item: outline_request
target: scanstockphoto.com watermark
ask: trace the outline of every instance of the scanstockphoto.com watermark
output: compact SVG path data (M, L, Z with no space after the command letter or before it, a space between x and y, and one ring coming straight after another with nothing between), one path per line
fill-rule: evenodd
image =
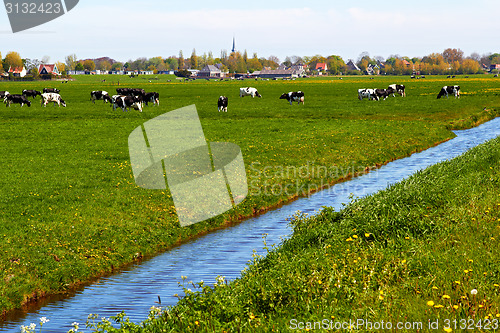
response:
M275 165L263 165L259 162L255 162L250 165L247 173L248 175L249 195L258 196L262 195L267 196L297 196L306 197L319 190L334 191L338 194L345 193L360 197L368 194L366 186L343 182L332 184L337 181L359 175L373 179L379 177L377 169L353 164L347 167L343 167L335 165L318 165L308 161L303 165L297 166L289 165L285 166Z
M455 319L440 318L436 319L429 319L425 322L419 321L400 321L396 322L380 320L381 321L372 321L363 319L359 319L344 321L337 321L333 319L323 319L319 321L301 321L297 319L291 319L289 322L289 330L306 330L310 331L319 330L352 331L396 331L400 330L416 332L421 331L450 331L461 330L472 331L476 330L491 331L497 331L500 327L500 321L497 319L477 319L469 318Z
M22 31L44 24L61 16L64 15L71 10L78 4L79 0L4 0L5 7L11 26L13 34Z

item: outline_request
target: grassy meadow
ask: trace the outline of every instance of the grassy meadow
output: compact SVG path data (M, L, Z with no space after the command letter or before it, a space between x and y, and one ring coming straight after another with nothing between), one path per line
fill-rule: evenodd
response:
M51 293L61 292L132 262L165 250L189 238L227 225L354 174L429 147L455 136L450 130L471 127L499 115L500 89L498 80L490 76L457 77L453 80L435 76L419 80L402 77L377 77L315 78L290 81L209 81L184 82L162 75L146 77L78 76L68 83L54 82L0 82L0 89L19 94L24 89L59 88L68 107L41 107L38 97L30 108L17 105L0 109L0 148L3 154L0 166L2 172L0 191L0 304L0 312L15 308L32 299ZM247 171L249 194L245 201L235 209L215 218L184 228L180 228L169 192L142 189L135 185L129 160L127 139L131 131L146 121L164 113L191 104L196 105L208 141L233 142L241 147ZM102 101L90 102L90 91L103 89L114 95L116 87L134 87L160 92L160 106L145 107L144 112L114 110ZM357 99L357 88L385 88L394 82L407 85L407 98L392 97L380 102ZM462 88L462 98L436 99L439 88L458 83ZM305 105L290 105L279 97L284 91L305 91ZM255 86L264 98L239 98L239 87ZM220 94L229 97L228 113L218 113L216 103ZM299 175L281 170L298 170L305 165L307 172ZM326 169L330 172L313 172Z
M393 331L415 332L496 331L500 323L500 249L497 242L500 237L500 138L496 138L469 151L455 159L434 165L385 190L351 203L339 212L327 207L313 217L298 213L292 218L293 235L278 247L269 247L266 257L255 255L239 279L229 282L220 277L213 283L181 281L187 296L165 311L153 308L148 319L142 325L128 324L123 314L116 317L122 330L114 330L109 320L88 324L99 332L290 332L321 331L325 332L356 331L362 332Z

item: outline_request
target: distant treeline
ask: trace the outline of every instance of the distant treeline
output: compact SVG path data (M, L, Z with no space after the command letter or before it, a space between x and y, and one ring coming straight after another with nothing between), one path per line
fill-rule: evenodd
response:
M122 62L107 57L79 60L75 54L68 55L63 62L55 62L61 74L67 70L106 70L146 70L156 72L161 71L191 69L201 69L208 65L216 65L222 71L232 73L249 73L266 69L275 69L279 67L303 66L306 71L312 74L320 71L324 74L336 75L341 74L386 74L393 75L430 74L472 74L488 72L498 73L500 66L500 53L489 53L482 55L475 53L465 57L463 50L449 48L440 53L432 53L423 57L412 57L396 55L392 55L385 59L379 56L372 57L366 52L361 53L357 60L347 59L347 61L337 55L324 56L320 55L310 56L287 56L282 62L277 56L259 57L256 52L249 58L247 51L242 52L238 51L228 53L226 50L222 50L219 57L214 57L211 51L198 56L194 48L190 57L184 57L182 50L178 56L144 58ZM36 77L39 64L48 63L51 57L45 56L41 60L35 59L22 59L17 52L9 52L0 64L6 73L12 65L13 68L24 65L29 73ZM318 63L326 66L316 67Z

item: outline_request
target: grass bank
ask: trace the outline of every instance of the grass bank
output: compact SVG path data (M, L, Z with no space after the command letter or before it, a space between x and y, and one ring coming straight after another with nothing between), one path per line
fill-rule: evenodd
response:
M480 122L498 115L500 102L496 79L484 76L454 79L453 84L460 84L464 93L461 99L435 100L440 87L451 82L444 77L434 77L423 80L396 79L407 86L407 97L377 102L357 99L357 88L386 87L397 78L330 78L277 81L216 82L212 81L180 82L164 77L81 76L68 83L54 82L3 82L1 89L20 94L23 89L59 88L68 108L41 107L38 100L30 108L15 106L0 111L0 145L3 155L0 165L0 282L0 312L6 311L49 293L62 292L143 257L153 255L197 235L260 212L348 176L429 147L455 136L448 130L472 117ZM196 105L208 141L232 142L240 146L247 171L249 194L246 200L235 209L215 218L184 228L180 228L169 192L140 189L135 184L130 166L127 139L131 131L146 121L164 113L191 104ZM147 107L143 113L115 111L100 101L90 103L91 90L108 90L112 95L117 87L137 87L160 93L161 106ZM282 93L300 89L306 93L306 105L290 105L278 98ZM263 99L238 98L240 86L256 86ZM217 113L216 102L219 95L229 96L229 113Z
M155 309L143 326L121 324L131 332L276 332L317 330L340 331L352 329L362 331L394 330L411 331L453 331L466 330L487 331L499 326L500 316L500 199L500 137L479 146L456 158L430 167L383 191L351 203L338 213L326 207L316 216L310 217L299 214L292 219L293 235L278 247L270 247L266 256L255 256L240 278L230 282L218 279L213 287L208 284L184 281L186 296L162 314ZM114 331L107 323L102 323L105 330Z

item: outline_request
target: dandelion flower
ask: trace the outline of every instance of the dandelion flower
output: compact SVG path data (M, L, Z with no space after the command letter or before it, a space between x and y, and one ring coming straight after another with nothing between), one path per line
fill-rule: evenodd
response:
M435 305L434 308L443 308L444 306L440 304L439 305Z
M445 299L450 299L450 296L448 295L443 295L442 298Z
M369 233L365 233L365 237L367 238L371 236L370 235Z
M453 305L454 310L455 309L458 309L460 307L457 305Z
M452 332L452 329L449 327L447 327L443 329L445 330L443 331L448 332Z
M429 301L428 300L427 305L431 307L434 306L435 303L433 301Z
M437 290L438 288L439 287L433 286L432 289Z

